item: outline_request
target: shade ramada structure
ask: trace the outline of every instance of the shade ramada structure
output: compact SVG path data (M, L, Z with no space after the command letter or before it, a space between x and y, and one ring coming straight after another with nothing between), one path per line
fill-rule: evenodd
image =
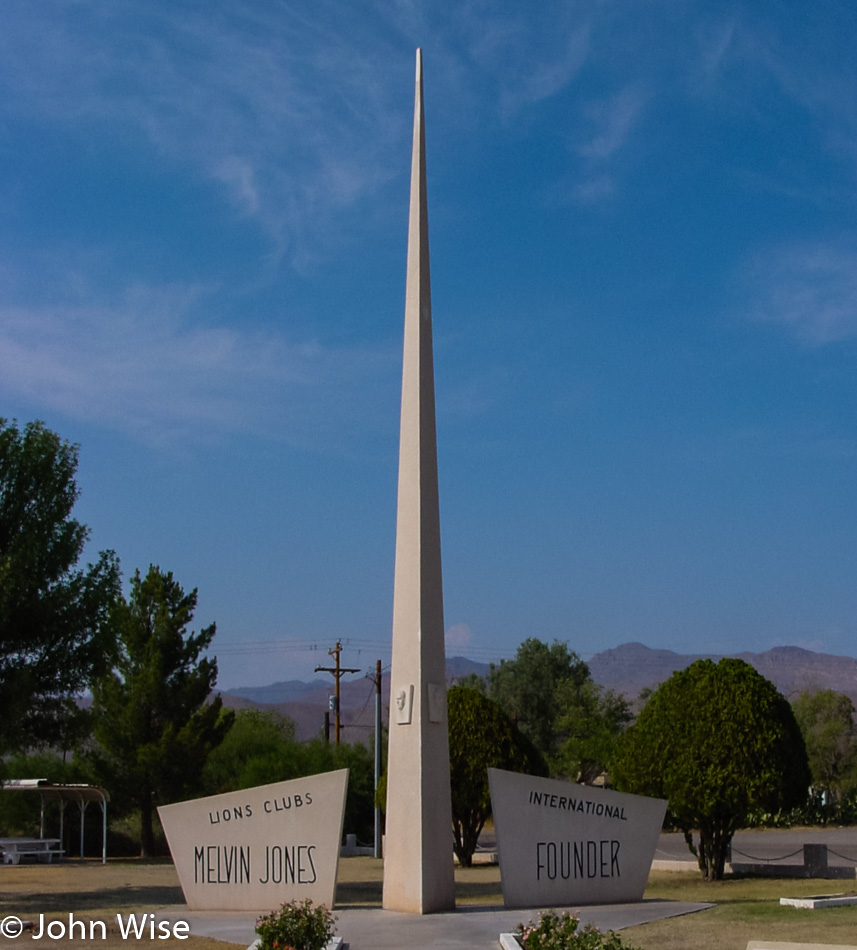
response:
M2 791L26 791L39 793L40 801L40 838L44 838L45 820L45 807L47 803L57 802L60 809L60 839L62 839L65 810L69 802L76 802L79 808L81 817L80 832L80 858L83 859L84 853L85 812L88 805L94 802L99 804L102 812L102 863L106 863L107 821L107 804L110 799L108 791L100 786L84 784L63 784L53 783L45 779L14 779L2 782Z

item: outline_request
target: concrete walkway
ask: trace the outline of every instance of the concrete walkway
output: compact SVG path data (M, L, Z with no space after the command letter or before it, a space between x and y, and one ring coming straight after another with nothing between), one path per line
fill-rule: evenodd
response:
M538 917L538 911L506 910L501 907L466 907L451 913L414 916L371 908L347 908L336 910L337 933L351 950L420 950L424 948L445 948L453 950L498 950L500 932L513 932L518 924ZM602 931L613 930L703 910L713 904L652 900L634 904L594 906L568 909L580 914L582 923L591 922ZM177 906L163 909L158 915L159 919L188 921L192 934L249 946L255 938L254 926L257 915L233 912L196 912Z

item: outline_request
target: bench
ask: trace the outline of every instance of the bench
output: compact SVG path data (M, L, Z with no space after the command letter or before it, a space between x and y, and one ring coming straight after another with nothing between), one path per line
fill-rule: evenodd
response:
M22 857L34 857L42 863L51 863L55 857L61 858L65 851L59 847L61 843L60 839L12 838L0 839L0 850L5 864L18 865Z

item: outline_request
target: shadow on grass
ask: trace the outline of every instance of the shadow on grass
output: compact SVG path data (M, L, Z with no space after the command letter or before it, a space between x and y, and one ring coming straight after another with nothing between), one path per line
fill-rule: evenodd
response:
M469 880L465 881L457 880L455 889L457 903L465 902L483 904L489 903L499 905L503 903L501 888L497 880L479 881Z
M0 907L15 913L47 913L93 910L108 908L120 909L126 907L157 907L184 903L184 894L179 886L150 885L137 887L129 886L93 890L21 895L0 894Z
M379 880L356 882L352 881L338 882L336 892L336 908L373 907L381 908L383 896L383 882ZM502 894L497 881L460 881L456 881L455 890L457 904L502 907Z
M383 884L381 880L349 882L338 882L336 887L335 904L337 909L353 907L381 907L383 892Z

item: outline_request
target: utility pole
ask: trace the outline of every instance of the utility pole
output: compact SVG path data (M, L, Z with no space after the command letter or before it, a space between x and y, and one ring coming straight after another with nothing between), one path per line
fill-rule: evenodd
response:
M376 663L376 668L374 680L375 690L375 738L374 761L374 785L376 796L381 775L381 734L382 716L381 703L382 681L382 666L380 658ZM374 817L374 858L381 858L381 813L376 801Z
M341 724L340 713L340 677L346 673L357 673L362 671L358 669L340 667L340 662L342 647L341 639L337 641L336 646L328 651L329 655L334 657L335 664L334 668L317 666L314 672L328 672L333 675L335 680L334 703L334 739L335 745L339 745Z

